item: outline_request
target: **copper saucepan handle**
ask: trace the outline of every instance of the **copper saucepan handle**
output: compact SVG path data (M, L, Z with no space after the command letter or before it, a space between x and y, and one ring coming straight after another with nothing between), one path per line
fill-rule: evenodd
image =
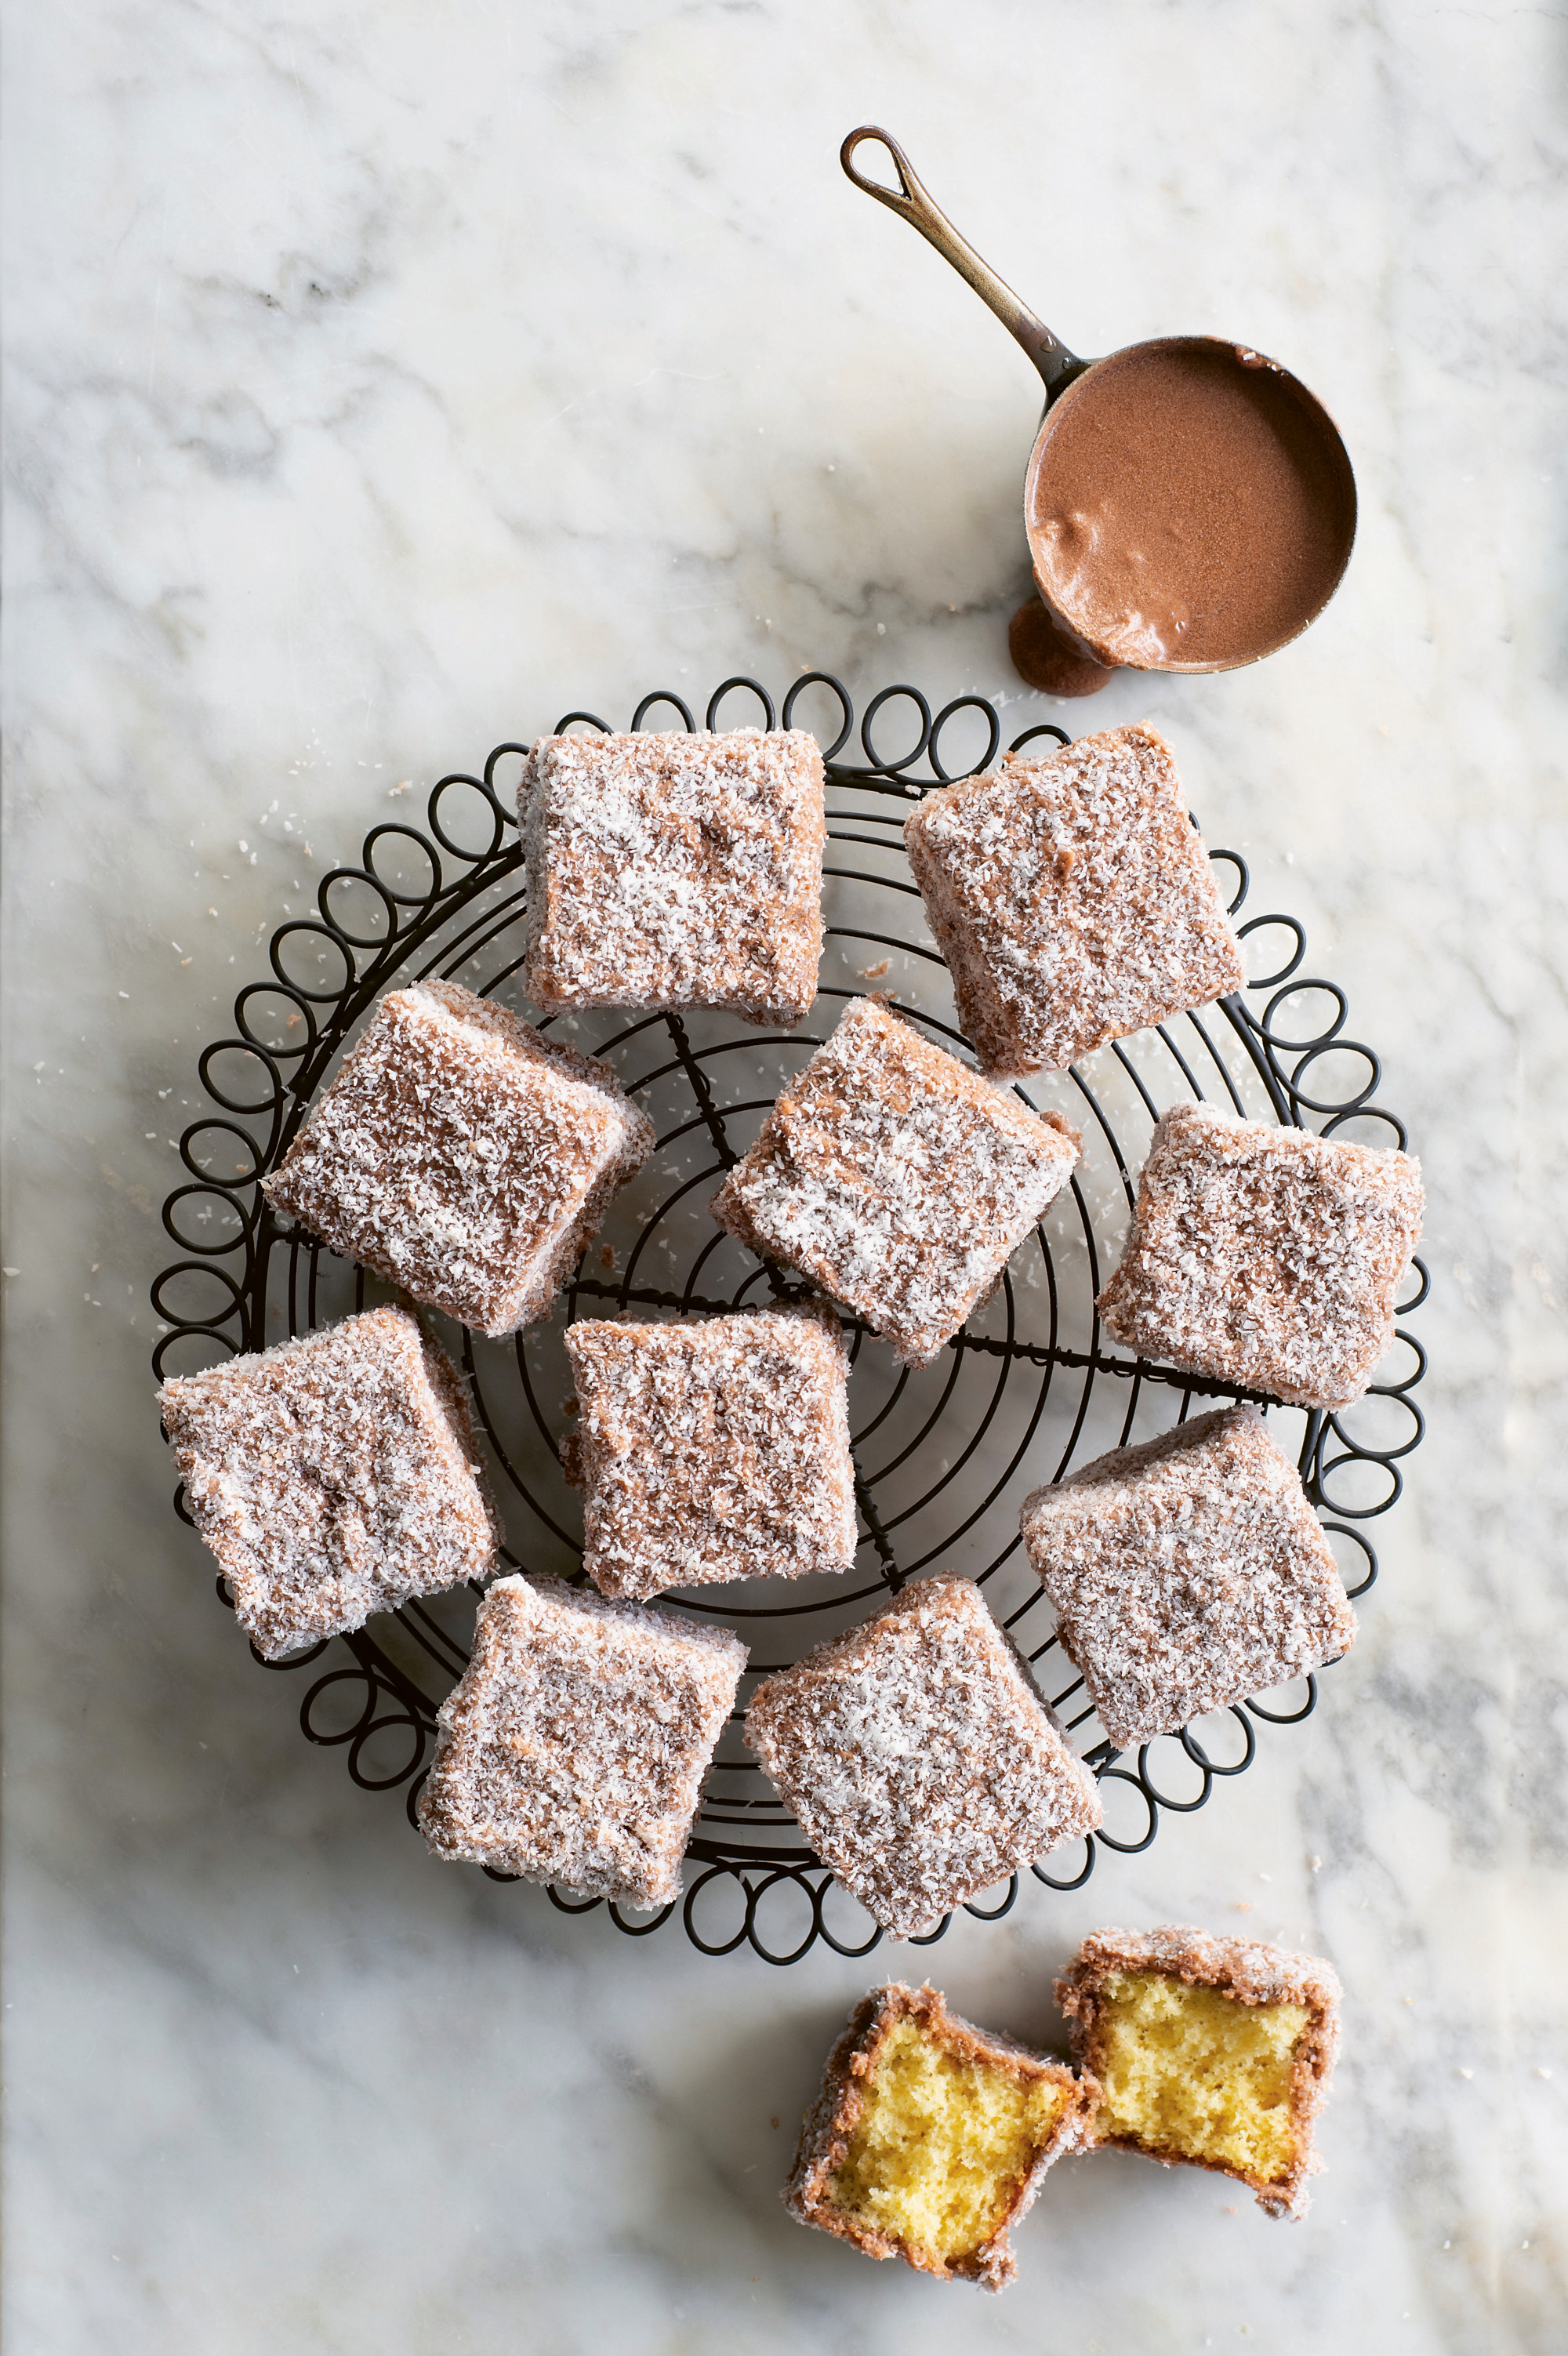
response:
M1088 365L1069 350L969 245L929 197L897 142L880 127L866 125L851 132L841 146L841 164L851 182L915 227L967 282L1005 326L1036 368L1051 396ZM893 160L901 185L896 189L880 185L857 170L853 160L857 147L868 141L879 142Z

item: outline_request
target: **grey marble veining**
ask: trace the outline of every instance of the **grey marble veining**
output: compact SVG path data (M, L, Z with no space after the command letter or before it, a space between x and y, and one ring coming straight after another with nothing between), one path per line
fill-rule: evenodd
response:
M19 2356L885 2355L950 2348L1543 2355L1563 2343L1563 1304L1561 1203L1568 1099L1561 546L1564 243L1562 15L1465 8L285 1L271 10L83 1L7 9L5 1510L6 2343ZM1380 1551L1361 1640L1306 1727L1266 1736L1257 1768L1059 1902L1036 1892L1003 1925L961 1922L932 1972L975 2017L1049 2041L1062 1960L1095 1922L1168 1918L1299 1941L1333 1957L1348 1987L1346 2048L1309 2221L1283 2229L1199 2172L1109 2157L1058 2169L1020 2236L1020 2280L998 2301L868 2264L783 2214L776 2190L823 2049L874 1965L708 1961L424 1859L396 1808L299 1739L295 1687L258 1672L213 1601L207 1558L171 1512L146 1365L169 1183L197 1051L274 926L360 836L501 739L585 704L622 723L644 690L808 667L1005 698L1018 727L1053 713L1012 679L1004 622L1026 578L1017 501L1038 391L966 289L840 177L836 149L854 123L880 120L903 138L939 201L1076 348L1188 328L1232 331L1299 369L1338 418L1362 495L1358 552L1323 620L1256 670L1207 680L1121 677L1072 726L1146 716L1168 730L1211 839L1240 842L1260 904L1303 917L1423 1154L1431 1202L1430 1434Z

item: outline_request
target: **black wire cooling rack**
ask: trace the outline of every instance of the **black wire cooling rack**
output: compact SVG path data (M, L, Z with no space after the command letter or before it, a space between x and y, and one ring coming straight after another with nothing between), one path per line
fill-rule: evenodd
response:
M1303 927L1287 915L1238 921L1256 977L1239 993L1018 1089L1026 1101L1063 1111L1084 1138L1081 1162L988 1304L929 1368L900 1371L865 1330L854 1331L851 1406L863 1545L850 1578L741 1585L671 1599L674 1609L736 1625L752 1648L740 1708L756 1680L869 1612L909 1578L939 1565L974 1575L1055 1701L1101 1783L1105 1828L1030 1869L1051 1890L1081 1888L1103 1849L1129 1855L1150 1846L1164 1812L1193 1812L1255 1759L1259 1729L1300 1723L1317 1705L1317 1677L1239 1705L1122 1758L1102 1739L1019 1544L1018 1508L1029 1490L1210 1402L1256 1395L1133 1359L1108 1345L1092 1302L1120 1248L1152 1125L1169 1102L1205 1096L1247 1116L1402 1146L1404 1126L1376 1102L1379 1058L1346 1034L1347 1000L1335 983L1305 977ZM817 1007L800 1031L771 1035L703 1009L631 1021L608 1013L542 1025L609 1060L654 1119L660 1143L639 1178L624 1191L548 1321L501 1344L429 1321L467 1374L507 1518L507 1565L581 1580L580 1517L559 1466L570 1382L560 1328L580 1312L721 1312L790 1289L713 1225L705 1206L788 1076L822 1043L845 998L878 988L962 1055L950 990L902 852L903 813L926 789L990 766L1002 744L998 712L973 695L936 713L913 686L884 689L860 720L838 680L809 672L775 705L756 680L728 679L708 701L703 725L817 726L830 782L824 953ZM262 1347L391 1295L273 1212L259 1191L381 991L433 973L521 1005L522 854L508 789L526 745L505 744L473 775L445 776L429 796L425 827L383 822L319 885L317 916L287 922L272 937L269 976L238 992L234 1033L201 1054L199 1076L216 1110L188 1127L163 1223L181 1255L154 1284L159 1376ZM882 1935L816 1860L738 1738L738 1708L706 1788L680 1910L609 1915L630 1936L650 1933L677 1912L699 1949L795 1962L820 1938L842 1954L866 1954ZM403 1793L411 1820L439 1708L467 1662L476 1594L458 1589L266 1668L310 1678L298 1712L307 1740L340 1751L361 1789ZM1423 1424L1412 1393L1425 1370L1422 1346L1402 1328L1384 1377L1347 1414L1303 1413L1261 1399L1283 1444L1294 1450L1354 1597L1365 1597L1378 1572L1366 1526L1395 1503ZM685 701L667 690L643 698L629 724L697 725ZM1234 914L1246 903L1249 870L1239 852L1215 850ZM966 1910L995 1921L1017 1902L1018 1877ZM552 1889L555 1907L585 1913L607 1902ZM876 749L877 726L915 737L898 756ZM1428 1278L1418 1261L1403 1315L1425 1299ZM595 714L571 712L557 729L607 727Z

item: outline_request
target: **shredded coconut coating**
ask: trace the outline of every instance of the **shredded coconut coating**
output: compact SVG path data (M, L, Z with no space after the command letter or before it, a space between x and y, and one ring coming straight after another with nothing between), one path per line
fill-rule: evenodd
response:
M526 984L533 1002L548 1010L607 1005L654 1009L700 1005L730 1008L750 1023L793 1025L814 999L822 943L821 878L825 833L822 755L809 733L736 731L541 738L527 761L518 799L527 862Z
M884 1613L757 1686L746 1719L745 1736L822 1861L891 1936L916 1935L980 1891L1102 1821L1094 1779L1069 1747L1064 1730L969 1580L944 1574L917 1581Z
M652 1124L627 1100L609 1067L545 1038L520 1017L454 983L435 980L388 993L263 1190L275 1208L293 1214L334 1251L364 1264L418 1300L492 1337L547 1314L555 1293L600 1225L611 1197L639 1169L653 1144Z
M1194 1419L1148 1442L1107 1453L1061 1484L1036 1491L1024 1504L1021 1529L1031 1563L1056 1612L1060 1644L1082 1676L1107 1737L1119 1751L1178 1730L1195 1718L1286 1682L1343 1654L1355 1640L1356 1623L1331 1549L1306 1499L1298 1471L1275 1445L1255 1407L1241 1405Z
M1047 2170L1059 2156L1083 2147L1097 2092L1060 2064L1004 2036L980 2029L948 2008L943 1994L927 1982L918 1990L897 1982L871 1991L859 2004L828 2057L819 2094L805 2118L783 2201L800 2222L836 2234L875 2259L897 2255L940 2279L968 2278L999 2292L1015 2279L1017 2268L1009 2233L1032 2205ZM1024 2084L1043 2080L1061 2087L1067 2097L1047 2139L1036 2148L1034 2164L983 2244L973 2254L941 2265L914 2251L838 2206L832 2196L832 2181L846 2156L884 2047L895 2027L908 2019L960 2062L1004 2071Z
M1155 1130L1123 1256L1096 1304L1110 1333L1140 1355L1267 1393L1288 1403L1330 1409L1345 1408L1362 1394L1394 1335L1395 1299L1420 1237L1423 1201L1419 1162L1407 1154L1317 1137L1294 1128L1243 1121L1204 1104L1186 1103L1165 1113Z
M218 1560L231 1590L239 1623L268 1660L361 1626L371 1615L489 1573L501 1533L480 1464L466 1397L456 1371L404 1310L383 1308L163 1386L157 1398L195 1526Z
M837 1322L826 1310L805 1310L645 1325L586 1320L567 1327L564 1339L574 1370L582 1420L567 1459L568 1475L586 1490L585 1569L603 1594L644 1599L668 1589L751 1578L844 1571L854 1563L857 1532L846 1398L848 1358Z
M1051 755L1008 754L998 770L930 793L905 823L906 846L933 931L950 966L962 1025L987 1073L1010 1076L1064 1068L1090 1050L1244 987L1242 959L1200 838L1190 822L1171 751L1153 729L1140 723L1082 738Z
M938 1048L878 997L854 1000L829 1039L778 1098L755 1144L730 1173L711 1207L715 1220L751 1249L799 1269L890 1342L897 1360L919 1365L934 1355L993 1288L1006 1261L1066 1182L1078 1158L1079 1138L1058 1116L1036 1113Z
M577 1592L552 1579L496 1580L480 1608L469 1667L440 1709L435 1759L418 1804L419 1824L439 1857L646 1907L665 1906L682 1894L682 1862L708 1767L735 1697L747 1650L735 1634L639 1606Z
M1103 2062L1100 2022L1104 1983L1121 1975L1159 1972L1191 1986L1212 1987L1248 2006L1296 2005L1307 2010L1309 2023L1294 2055L1290 2089L1294 2161L1284 2179L1269 2183L1212 2160L1179 2159L1127 2137L1098 2136L1091 2117L1086 2139L1090 2146L1137 2149L1166 2165L1200 2165L1237 2177L1255 2191L1260 2204L1273 2214L1300 2218L1309 2206L1305 2182L1323 2165L1313 2148L1313 2122L1323 2108L1338 2046L1341 1985L1331 1965L1320 1958L1248 1940L1219 1937L1193 1926L1164 1925L1144 1934L1111 1926L1088 1935L1055 1988L1058 2003L1069 2019L1074 2055L1087 2077L1097 2078Z

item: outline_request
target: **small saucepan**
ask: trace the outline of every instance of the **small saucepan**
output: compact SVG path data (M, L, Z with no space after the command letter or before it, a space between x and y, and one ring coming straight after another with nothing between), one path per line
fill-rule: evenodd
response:
M861 126L843 141L840 161L853 183L916 227L993 309L1035 365L1045 385L1046 405L1025 480L1025 519L1038 594L1013 616L1009 642L1015 666L1029 683L1061 696L1093 693L1117 666L1197 674L1248 665L1288 644L1321 613L1343 575L1354 540L1357 508L1353 474L1341 437L1322 403L1284 368L1247 346L1212 336L1176 336L1135 344L1093 362L1075 357L977 255L932 201L897 142L879 127ZM899 187L881 186L854 168L855 150L875 141L892 156Z

